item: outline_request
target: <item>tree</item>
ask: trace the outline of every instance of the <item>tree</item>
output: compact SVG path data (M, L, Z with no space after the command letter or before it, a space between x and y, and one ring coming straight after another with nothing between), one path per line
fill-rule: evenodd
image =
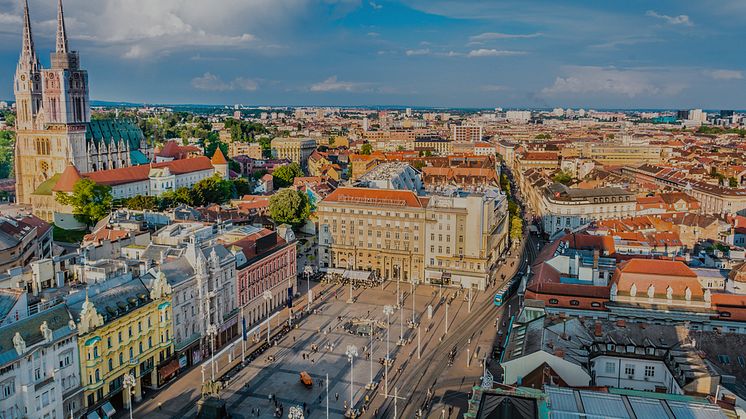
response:
M535 139L549 139L551 138L550 134L546 133L540 133L535 136Z
M372 152L372 145L368 143L366 143L362 145L360 149L360 154L365 155L370 155Z
M81 179L74 184L73 192L70 194L59 192L55 199L62 204L71 206L73 209L73 214L76 219L87 226L91 226L109 214L111 209L113 200L110 186L97 184L89 179Z
M511 240L520 240L522 236L522 222L521 218L517 216L511 217L510 236Z
M732 188L734 188L738 187L738 182L736 178L735 177L731 177L727 180L729 181L729 186Z
M570 185L572 182L573 178L572 174L569 173L565 171L558 171L552 178L553 181L565 185Z
M191 196L192 205L198 206L202 206L215 203L220 204L227 202L232 197L233 185L230 181L222 179L220 175L216 174L208 178L203 179L195 184L191 190L189 195Z
M0 131L0 178L2 179L12 177L14 165L14 133L11 131Z
M218 133L211 132L207 137L204 143L204 152L207 157L212 157L217 149L219 146L224 156L228 156L228 145L220 141Z
M506 195L510 195L511 191L511 187L509 179L507 175L503 173L500 178L500 186L502 191L506 193Z
M136 195L125 202L125 206L129 209L134 210L146 210L153 211L157 209L159 205L158 198L153 196Z
M240 178L232 181L233 187L233 195L236 197L241 197L251 193L251 188L249 183L245 178Z
M287 223L296 226L302 225L308 218L310 214L310 207L308 197L302 192L291 189L283 189L271 196L269 206L269 213L271 218L278 223Z
M303 173L300 167L297 163L291 163L291 164L279 167L273 171L273 182L275 187L280 188L286 187L292 185L295 178L299 176L303 176Z

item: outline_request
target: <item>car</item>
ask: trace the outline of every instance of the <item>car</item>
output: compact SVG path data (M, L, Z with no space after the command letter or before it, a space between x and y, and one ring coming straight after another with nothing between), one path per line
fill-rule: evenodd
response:
M300 375L300 381L305 387L309 389L313 387L313 381L311 377L306 371L302 371L299 375Z

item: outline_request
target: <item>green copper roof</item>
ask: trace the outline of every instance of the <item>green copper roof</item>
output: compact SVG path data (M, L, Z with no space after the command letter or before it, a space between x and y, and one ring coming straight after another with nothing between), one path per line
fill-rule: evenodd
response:
M137 165L148 164L149 162L148 158L139 150L134 150L130 151L130 156L132 164L133 165Z
M93 141L97 148L103 142L108 145L113 142L117 143L121 140L129 144L131 150L136 150L140 148L140 142L144 137L142 131L134 122L129 120L109 119L93 120L87 124L86 135L87 142Z
M37 188L32 194L35 195L44 195L49 196L53 195L52 189L57 182L61 174L57 173L47 180L40 184Z

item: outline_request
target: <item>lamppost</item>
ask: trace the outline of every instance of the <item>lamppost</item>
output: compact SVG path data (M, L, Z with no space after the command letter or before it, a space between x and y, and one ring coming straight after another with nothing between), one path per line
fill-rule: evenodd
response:
M411 289L412 299L412 327L415 327L416 323L416 319L415 315L416 309L416 305L415 301L416 297L415 279L416 278L412 277L411 285L412 285Z
M385 305L383 311L387 318L387 352L384 364L385 364L385 383L384 392L387 397L388 395L388 367L391 361L390 356L390 315L393 314L393 307L390 305Z
M399 308L401 304L400 289L400 283L399 266L395 264L393 267L393 272L397 280L397 302L396 307Z
M270 329L271 327L269 319L269 315L271 311L270 307L268 305L267 316L267 343L270 344ZM266 301L271 302L272 298L272 294L269 290L265 290L262 295L263 299Z
M445 332L446 336L448 332L448 310L449 304L447 301L445 304Z
M306 276L307 284L307 311L309 311L310 313L311 307L311 299L312 299L310 291L310 277L313 272L313 268L309 267L311 266L306 266L304 269L304 275Z
M215 367L214 363L215 349L215 338L218 332L217 330L217 326L213 324L210 324L207 329L207 333L210 337L211 347L211 361L210 359L211 367L211 379L214 383L215 379Z
M346 355L347 355L351 365L350 376L350 412L354 411L354 372L353 374L354 357L358 356L357 346L353 345L348 345L346 351Z
M399 308L400 316L400 335L398 343L399 347L404 345L403 332L403 308L400 304Z
M129 414L129 418L131 419L133 418L132 413L132 390L136 385L136 380L133 374L127 373L124 377L123 385L128 396Z
M366 388L369 389L373 389L374 385L373 380L373 355L372 351L373 347L373 336L374 326L373 322L369 320L369 328L370 344L369 348L370 372L370 380Z

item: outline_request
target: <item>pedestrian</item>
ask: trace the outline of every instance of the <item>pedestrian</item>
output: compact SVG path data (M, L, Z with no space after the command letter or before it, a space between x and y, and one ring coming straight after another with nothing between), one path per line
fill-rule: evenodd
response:
M158 402L158 410L162 410L162 402Z
M338 401L339 397L339 393L335 393L335 401Z

